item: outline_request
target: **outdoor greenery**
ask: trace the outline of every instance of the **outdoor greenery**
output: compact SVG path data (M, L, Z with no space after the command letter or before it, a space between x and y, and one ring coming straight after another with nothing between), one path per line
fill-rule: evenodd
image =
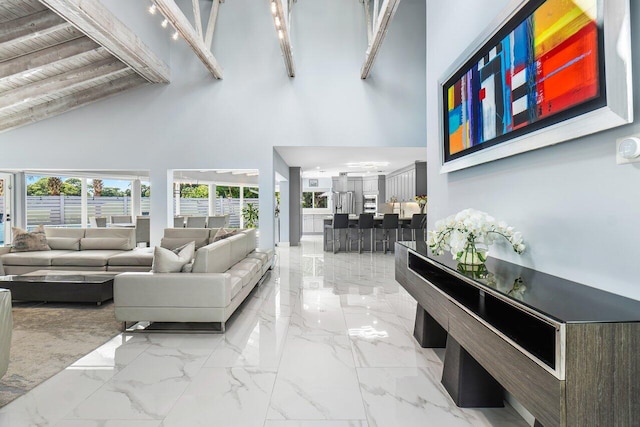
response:
M244 221L244 226L247 228L256 228L258 224L259 216L259 209L253 203L249 203L244 207L242 209L242 217Z
M327 208L327 197L323 196L324 192L303 192L302 203L302 208Z
M180 184L180 194L182 198L208 198L209 192L208 185L200 184ZM240 187L232 186L216 186L216 197L235 198L240 198ZM245 198L258 198L259 192L257 187L244 187L243 196Z
M82 180L78 178L68 178L64 181L59 177L42 177L31 184L27 185L27 196L55 196L59 195L74 196L81 196ZM127 189L123 190L116 187L104 187L102 179L94 179L88 187L88 196L99 197L118 197L131 196L131 189ZM142 197L150 197L150 186L142 184L141 189Z

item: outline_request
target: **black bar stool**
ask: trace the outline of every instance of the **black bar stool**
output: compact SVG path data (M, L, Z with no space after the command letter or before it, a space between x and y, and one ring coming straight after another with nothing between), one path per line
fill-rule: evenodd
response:
M374 224L374 219L373 214L367 213L360 213L359 216L358 223L352 227L356 229L357 234L358 248L358 253L362 253L362 248L364 241L364 230L370 230L371 253L375 252L374 251L374 238L373 234ZM348 244L348 248L351 249L353 243L351 239Z
M426 218L426 214L421 214L413 214L410 224L403 227L405 229L411 229L411 240L416 242L416 230L423 229L425 224Z
M344 229L347 230L347 240L348 238L348 231L349 221L348 214L336 213L333 218L332 225L327 225L326 228L332 228L332 243L333 253L336 254L336 240L338 244L338 250L340 247L340 230ZM338 232L336 239L336 231Z
M395 229L396 241L398 241L398 234L399 214L384 214L381 226L380 227L382 230L383 235L381 240L376 240L376 242L382 242L383 246L384 253L386 254L388 248L390 243L389 236L389 231Z

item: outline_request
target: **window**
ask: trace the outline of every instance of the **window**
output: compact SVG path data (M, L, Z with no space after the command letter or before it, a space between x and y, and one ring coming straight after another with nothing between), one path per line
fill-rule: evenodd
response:
M327 197L324 192L302 192L302 208L327 208L328 206Z

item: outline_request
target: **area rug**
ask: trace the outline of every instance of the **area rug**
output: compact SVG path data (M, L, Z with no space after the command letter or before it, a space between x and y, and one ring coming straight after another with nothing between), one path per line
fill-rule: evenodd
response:
M14 323L9 366L6 374L0 381L0 407L7 404L65 368L104 343L119 333L121 324L115 320L113 302L108 302L100 306L93 304L63 303L38 303L14 302L12 311Z

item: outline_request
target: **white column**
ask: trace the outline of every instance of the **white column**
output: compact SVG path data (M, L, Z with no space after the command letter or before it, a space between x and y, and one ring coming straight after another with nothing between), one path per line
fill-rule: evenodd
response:
M242 214L242 209L244 205L244 186L240 186L239 189L240 213L240 228L244 228L244 220Z
M264 248L274 248L274 234L275 230L274 223L274 212L275 206L274 201L275 177L273 165L273 148L271 152L264 156L265 160L259 167L259 217L260 243L259 247ZM281 199L280 210L282 214L285 205ZM282 228L284 219L282 217L280 224Z
M150 183L152 190L152 195L150 199L152 215L150 221L151 246L159 245L165 228L173 226L173 217L172 213L173 209L173 170L157 169L150 170Z
M208 208L209 216L214 216L216 213L216 184L209 184L208 187L208 195L209 193L208 200L209 205Z
M175 199L175 215L178 216L180 215L180 183L178 182L174 182L173 185L173 189L172 198Z
M88 202L87 197L88 189L87 178L82 178L81 181L81 227L88 227Z
M131 212L135 224L135 217L142 215L141 199L142 195L141 190L141 179L132 180L131 199Z

